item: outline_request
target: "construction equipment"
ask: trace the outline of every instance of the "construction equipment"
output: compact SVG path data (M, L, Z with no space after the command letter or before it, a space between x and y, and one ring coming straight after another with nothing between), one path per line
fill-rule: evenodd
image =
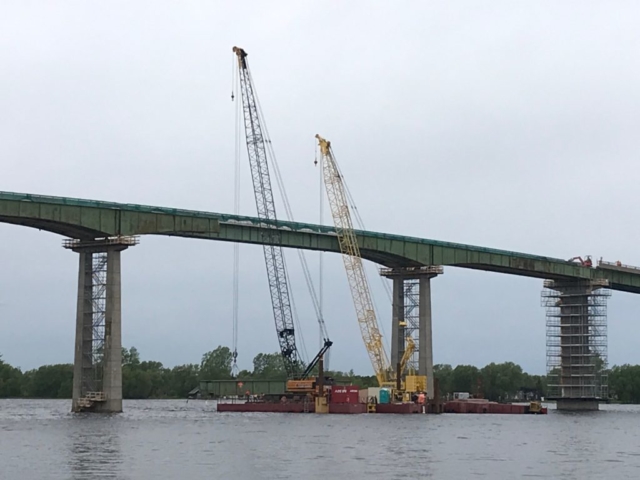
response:
M298 393L321 394L323 390L320 386L325 385L329 386L334 383L332 378L324 376L324 355L333 344L330 340L326 339L323 346L316 356L307 366L304 372L296 378L288 380L286 386L286 391L294 393ZM317 376L311 375L316 366L320 367Z
M568 262L573 262L577 261L579 263L583 266L588 267L592 267L592 260L590 255L587 255L584 260L582 257L578 256L568 259Z
M541 402L537 400L533 400L535 401L531 401L529 406L528 413L535 414L539 414L546 413L544 408L543 407Z
M410 359L415 350L415 342L411 336L407 335L405 338L405 350L402 357L399 362L400 364L399 368L402 373L407 366Z
M402 357L399 362L396 374L395 385L387 384L383 385L394 389L394 398L399 401L410 401L412 393L422 392L426 392L426 383L427 377L424 375L416 375L414 369L409 366L409 362L415 350L415 340L408 334L405 338L405 350Z
M354 229L343 180L332 151L330 142L320 136L316 135L320 148L325 187L336 229L339 245L344 263L362 337L380 387L391 384L397 387L398 376L393 372L383 344L360 251Z
M260 109L247 61L247 53L241 48L233 46L233 51L237 57L244 122L245 137L250 166L258 217L263 221L268 230L263 235L264 244L263 248L273 312L281 354L287 375L292 381L292 389L308 391L313 390L319 379L321 384L324 379L310 378L311 372L316 366L333 343L326 337L323 347L306 369L297 348L294 323L288 277L276 212L275 202L268 165L267 148L265 143L266 131L263 127ZM318 317L321 327L326 332L323 319ZM305 274L308 278L308 273L305 267Z
M263 247L273 311L281 354L288 375L295 375L299 370L301 361L296 344L294 322L290 299L290 293L283 251L281 245L280 233L277 229L277 220L275 202L270 177L263 131L253 86L246 59L247 53L241 48L233 47L233 52L237 55L244 119L245 137L250 166L258 217L270 228L264 235L265 244Z
M404 375L408 363L415 348L414 340L409 336L405 339L405 351L395 370L391 366L384 348L360 251L349 208L344 181L334 157L330 142L316 134L320 149L325 186L348 279L363 340L380 386L391 388L397 400L406 400L409 393L426 390L426 377L414 375L412 371Z
M387 382L392 381L393 377L390 367L388 357L384 348L362 260L353 225L344 187L343 180L333 155L330 142L320 136L316 135L320 148L325 186L347 275L363 340L379 384L382 385Z

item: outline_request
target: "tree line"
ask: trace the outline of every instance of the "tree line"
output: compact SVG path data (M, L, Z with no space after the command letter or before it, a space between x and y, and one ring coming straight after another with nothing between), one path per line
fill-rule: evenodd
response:
M220 346L203 355L199 364L187 364L168 368L158 361L142 361L136 347L122 349L123 377L123 397L129 399L170 398L183 398L203 380L259 379L264 380L285 380L287 375L279 353L260 353L253 358L253 369L235 372L232 352L228 347ZM460 365L453 367L447 364L434 365L434 373L442 396L450 396L455 392L466 392L492 400L505 401L526 394L537 396L546 396L546 375L529 375L517 364L510 362L492 363L482 368L470 365ZM25 372L4 362L0 355L0 398L70 398L72 390L73 364L46 365ZM609 392L612 399L624 403L640 403L640 365L615 366L608 371L609 381ZM366 376L354 374L353 370L347 372L327 370L326 374L341 382L348 382L363 388L378 385L375 375Z

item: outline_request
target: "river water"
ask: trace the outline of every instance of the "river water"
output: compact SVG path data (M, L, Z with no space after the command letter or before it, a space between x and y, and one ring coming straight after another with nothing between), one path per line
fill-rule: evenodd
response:
M0 479L179 479L186 478L235 479L395 479L434 478L438 479L480 477L495 479L529 478L604 479L640 478L640 408L635 406L603 406L600 412L569 414L551 410L547 416L519 415L361 415L245 414L217 413L213 401L125 401L123 415L69 414L70 400L0 400Z

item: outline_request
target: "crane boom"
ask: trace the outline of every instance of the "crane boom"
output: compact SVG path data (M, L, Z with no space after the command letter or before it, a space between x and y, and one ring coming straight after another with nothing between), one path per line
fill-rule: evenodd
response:
M264 242L270 244L263 247L271 300L279 344L285 368L290 377L297 374L302 362L296 345L294 324L284 255L281 245L280 233L277 229L277 217L267 158L267 152L255 94L245 52L242 48L233 47L233 52L237 55L244 119L245 135L258 217L263 220L268 220L263 236Z
M407 335L405 339L405 350L403 355L400 361L399 371L404 372L415 350L415 343L411 335ZM413 374L413 371L410 373Z
M343 181L333 155L330 142L320 136L315 135L319 142L322 159L322 165L325 186L347 275L350 288L362 337L378 381L380 385L389 382L391 374L387 355L384 348L364 267L353 225Z

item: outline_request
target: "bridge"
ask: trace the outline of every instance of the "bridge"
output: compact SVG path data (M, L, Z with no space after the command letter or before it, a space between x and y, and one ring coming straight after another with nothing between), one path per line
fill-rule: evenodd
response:
M80 254L73 408L77 410L90 403L96 411L122 411L120 353L120 252L137 244L137 236L160 235L254 244L267 244L274 236L264 234L274 228L280 232L280 243L283 247L340 253L336 231L330 226L282 221L271 223L252 217L180 209L8 192L0 192L0 222L48 231L66 237L64 246ZM601 262L594 268L561 259L482 247L368 231L357 231L362 257L386 267L382 273L394 279L394 307L405 304L402 293L406 279L420 279L420 374L430 374L432 369L430 280L441 272L440 266L451 266L545 279L545 287L559 294L546 296L555 300L547 306L559 308L557 344L559 377L568 379L558 384L563 387L556 397L567 399L566 406L592 408L597 394L583 391L584 378L594 376L592 363L574 359L591 355L592 334L585 331L591 324L589 307L598 296L595 292L606 289L640 293L640 270ZM401 314L394 308L392 341L392 362L402 355ZM102 314L104 357L95 357L95 313ZM104 370L103 387L100 392L92 392L92 381L88 373L96 362L102 362ZM96 298L91 297L97 285L102 287L102 307L96 308ZM565 358L574 358L572 365L566 365ZM579 340L567 343L567 336Z

